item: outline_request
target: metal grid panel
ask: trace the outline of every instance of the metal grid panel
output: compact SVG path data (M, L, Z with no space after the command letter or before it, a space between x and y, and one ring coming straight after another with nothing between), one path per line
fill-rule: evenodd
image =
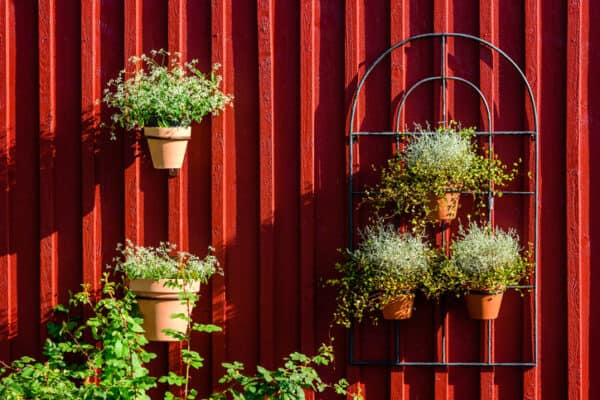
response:
M524 73L514 60L498 47L476 36L459 33L430 33L411 37L395 44L380 55L369 67L359 82L352 101L349 128L349 184L348 188L349 236L349 248L353 248L355 227L354 220L354 197L364 195L364 191L355 191L353 179L354 148L360 136L393 137L398 145L402 136L419 135L414 132L405 132L400 130L400 119L402 110L409 96L416 88L425 83L437 81L441 82L442 124L446 124L447 110L446 97L447 81L451 80L467 85L478 94L486 110L488 130L474 132L479 136L488 137L488 145L492 148L494 136L507 135L513 136L522 135L529 136L534 144L534 191L505 191L503 195L534 196L534 214L532 223L534 224L534 274L533 285L521 285L508 287L530 290L534 299L532 340L534 349L532 360L509 362L495 362L492 357L491 340L493 333L491 321L483 322L487 324L487 341L485 345L486 362L472 362L450 361L447 356L447 345L445 323L441 323L442 335L441 361L421 361L409 362L401 360L400 347L400 321L394 321L394 360L357 360L354 356L354 327L350 328L349 337L349 364L357 366L416 366L439 367L451 366L482 367L536 367L538 360L538 193L539 187L538 154L539 150L538 131L538 116L532 89ZM395 118L395 131L389 132L382 131L376 132L355 131L354 126L358 98L367 78L380 62L392 52L416 40L440 38L441 66L441 74L419 80L406 90L400 102ZM533 130L505 131L493 131L490 108L486 98L477 85L461 77L448 76L446 70L447 44L448 38L464 39L473 41L494 51L510 64L519 75L527 91L533 117ZM488 195L488 221L491 222L493 213L494 197L490 180L488 191L476 194ZM443 300L440 308L441 320L445 321L447 314ZM448 227L442 222L442 232ZM442 247L444 245L445 235L442 235ZM491 151L489 157L493 156Z

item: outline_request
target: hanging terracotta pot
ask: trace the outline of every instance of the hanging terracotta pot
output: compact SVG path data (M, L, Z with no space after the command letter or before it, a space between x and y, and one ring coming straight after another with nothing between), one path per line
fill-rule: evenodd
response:
M382 310L384 319L391 320L400 320L407 319L411 318L413 310L415 294L413 293L408 293L402 295L391 301L386 304Z
M183 303L179 298L179 294L182 288L176 287L169 287L165 285L168 280L134 279L129 282L129 289L136 294L139 310L144 320L142 326L145 331L146 338L151 341L177 341L176 339L164 333L163 329L170 329L181 332L185 332L187 327L187 322L182 319L176 318L171 318L171 314L177 314L182 313L189 316L187 304ZM191 293L197 293L200 288L200 282L197 281L185 287L185 291Z
M503 296L503 292L491 291L470 291L465 297L468 312L470 319L483 320L492 320L497 318L499 313Z
M448 222L456 218L459 203L460 193L458 192L446 192L443 196L439 197L432 195L429 196L427 206L429 210L428 217L431 221L444 221Z
M150 152L154 168L159 169L178 169L182 166L186 151L188 141L191 139L191 127L170 127L166 128L156 127L144 127L144 135L147 139Z

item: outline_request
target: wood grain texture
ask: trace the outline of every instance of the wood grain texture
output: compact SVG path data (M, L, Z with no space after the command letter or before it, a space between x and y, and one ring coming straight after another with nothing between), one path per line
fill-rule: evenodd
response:
M566 211L567 223L567 295L568 305L567 318L569 334L568 345L568 399L589 399L589 295L590 259L589 226L589 187L590 171L589 132L587 119L583 116L588 115L588 65L585 60L589 58L588 37L589 31L588 9L590 4L586 1L573 1L567 5L567 57L568 61L566 73L567 79L566 94L567 98L566 109L566 167L567 171L566 184L567 207Z
M315 194L316 185L315 176L315 131L317 103L317 67L320 61L316 33L320 21L315 0L302 0L300 8L300 129L300 213L299 217L300 233L300 242L299 246L300 258L300 315L302 315L301 334L301 350L306 353L314 351L316 345L315 340L315 253L316 249L315 236L316 213Z
M274 102L274 47L273 38L274 8L271 0L258 0L257 9L259 87L259 131L260 183L259 187L260 195L259 270L260 344L259 342L261 364L271 367L275 364L275 308L274 285L275 263L275 225L276 221L275 212L275 153L274 131L275 127Z
M82 136L81 140L82 202L83 211L82 222L82 241L83 281L89 283L93 292L98 292L102 268L102 242L100 201L100 189L96 179L97 170L96 165L96 136L98 132L101 116L101 106L96 101L102 97L102 87L99 64L100 60L100 11L100 1L95 0L82 3L81 16L81 113Z
M42 321L46 321L50 315L52 308L58 304L58 274L57 233L55 227L55 195L54 138L56 130L56 55L55 32L55 0L44 0L39 2L38 26L39 34L38 40L39 52L39 116L40 132L39 155L40 176L39 180L40 202L40 304L40 314Z
M227 200L226 179L226 131L229 121L223 116L212 119L211 130L211 172L212 214L211 223L212 229L211 242L215 249L215 254L226 274L229 272L226 256L227 237L226 226L228 222L226 204ZM226 325L227 311L226 279L217 275L212 281L211 287L212 307L212 322L222 328L222 332L212 337L212 354L211 363L213 388L216 384L221 375L221 363L225 361L227 356L226 337L229 333ZM227 17L230 12L231 2L227 1L213 0L211 4L211 21L212 33L211 60L224 66L223 77L223 87L226 91L231 88L229 72L231 72L229 65L231 47L230 43L231 35Z
M124 209L125 213L125 237L136 244L143 244L143 227L140 220L142 211L140 184L140 172L141 168L140 161L136 156L140 151L139 143L133 134L127 133L124 138L124 151L125 169L124 173L125 185L125 190L124 197L125 205ZM129 71L132 66L129 62L129 57L143 54L142 27L142 6L141 0L127 0L124 4L124 24L125 28L124 37L124 57L123 64Z
M16 255L12 247L14 241L13 232L15 228L12 216L15 206L13 202L14 182L16 171L15 160L16 132L16 57L16 36L14 11L8 2L0 2L0 80L2 87L0 94L0 224L0 287L0 341L7 341L18 334L17 272ZM0 357L6 359L10 358L10 346L1 346Z

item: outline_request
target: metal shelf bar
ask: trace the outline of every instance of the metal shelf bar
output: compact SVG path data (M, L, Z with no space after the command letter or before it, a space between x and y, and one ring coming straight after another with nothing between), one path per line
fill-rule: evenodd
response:
M354 136L391 136L395 137L412 136L420 136L427 133L425 132L395 131L359 131L357 132L352 132L351 135ZM490 132L484 131L479 131L473 132L473 135L478 136L490 136L488 135L497 136L536 136L536 133L533 131L518 131L494 131Z
M376 366L399 367L405 366L428 367L534 367L538 365L533 362L493 362L489 363L485 362L402 362L380 361L354 361L350 363L353 366Z
M536 192L524 191L498 191L500 192L497 192L502 194L502 196L507 195L526 195L531 196L536 194ZM483 192L476 192L462 191L459 193L464 194L486 195L489 193L487 191ZM353 190L352 195L363 196L367 194L367 192L365 191L354 191ZM374 191L373 193L378 193Z

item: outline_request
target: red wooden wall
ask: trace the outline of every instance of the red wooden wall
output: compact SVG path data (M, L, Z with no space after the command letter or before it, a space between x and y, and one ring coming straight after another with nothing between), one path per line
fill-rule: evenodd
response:
M589 206L600 199L600 138L592 133L600 127L599 54L590 50L600 42L600 3L589 0L368 0L239 1L235 0L0 0L0 319L0 360L39 352L49 311L83 281L96 283L104 265L111 261L116 243L129 238L140 244L154 245L165 238L200 254L212 242L225 271L204 293L197 317L224 326L224 334L197 337L197 348L211 361L194 380L204 395L221 374L220 363L229 359L270 366L293 349L310 353L332 333L336 338L337 367L328 377L347 376L354 384L360 383L368 399L575 399L600 398L600 388L588 383L600 379L600 369L591 367L600 350L600 308L591 296L598 292L598 261L591 249L600 241L600 213ZM320 286L320 278L332 276L337 250L347 245L346 188L348 107L358 78L381 52L404 37L434 31L456 31L480 36L502 48L524 69L534 89L540 116L541 171L539 367L527 369L349 367L346 330L329 327L335 293ZM129 56L155 48L167 48L199 60L204 70L214 61L223 64L224 88L235 95L235 107L195 127L186 162L178 178L152 168L145 144L127 133L114 143L96 129L105 112L96 102L107 80L116 75ZM389 130L392 112L405 86L432 72L439 61L431 45L412 46L406 53L395 53L373 76L359 105L359 127ZM523 90L511 72L476 46L456 44L448 66L480 84L492 102L495 130L527 127ZM527 355L523 300L509 295L496 327L494 354L511 359ZM431 357L437 347L432 306L422 302L402 342L403 350L413 357ZM483 332L456 309L448 319L450 356L478 358ZM366 358L389 357L391 328L384 325L361 331L357 353ZM478 101L466 90L450 85L449 115L468 124L481 125ZM436 89L421 89L407 109L406 120L435 120L438 111ZM389 146L367 143L361 148L359 176L363 183L374 179L369 166L389 157ZM526 233L527 205L506 201L497 214ZM176 346L156 344L151 348L162 357L152 367L158 373L177 365ZM510 142L496 145L510 157L526 154L524 143Z

